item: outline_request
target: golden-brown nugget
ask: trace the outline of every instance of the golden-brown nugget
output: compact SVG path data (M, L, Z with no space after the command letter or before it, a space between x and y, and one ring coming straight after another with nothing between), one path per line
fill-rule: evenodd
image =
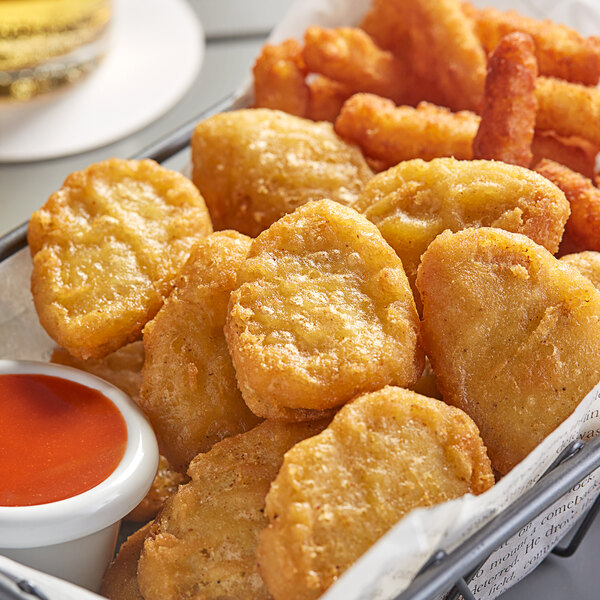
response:
M491 8L478 9L464 1L463 10L475 23L475 31L488 53L493 51L502 37L513 32L523 32L532 36L535 42L536 57L541 74L587 85L597 85L600 75L600 51L591 39L583 36L571 28L545 20L534 19L520 14L515 11L501 11Z
M537 64L533 39L527 34L516 32L507 35L501 39L489 58L484 97L480 114L481 121L473 143L473 158L479 159L497 160L529 168L532 158L532 151L531 147L534 134L537 104L535 93L535 87L537 75Z
M327 121L334 122L340 111L344 103L353 93L348 87L341 83L318 74L313 77L309 83L309 97L308 118L317 121Z
M562 138L551 132L547 132L536 131L532 144L532 150L533 154L531 165L533 167L539 163L543 158L548 158L584 175L590 179L594 177L596 157L598 154L598 147L583 139L579 138Z
M266 510L270 525L260 534L258 552L259 570L275 600L315 600L380 537L413 508L430 506L470 493L479 494L490 488L494 482L491 466L476 426L465 413L440 401L424 397L405 389L388 387L363 395L342 408L325 432L299 443L286 453L282 467L267 496Z
M600 291L600 252L594 251L584 251L577 253L569 254L562 256L559 260L575 268L585 277L590 280L595 287Z
M525 168L494 161L459 161L452 158L440 158L427 162L418 159L403 162L385 172L376 175L366 187L357 204L357 209L364 211L364 215L376 225L388 243L394 248L401 260L413 289L421 256L436 236L446 229L456 231L470 227L492 226L524 234L554 253L558 250L559 245L569 213L569 204L560 190L544 178Z
M242 598L246 600L267 600L271 597L257 572L256 551L259 532L268 524L264 512L265 496L282 463L285 452L299 441L319 432L326 426L326 422L287 424L275 421L266 421L248 432L227 439L215 445L210 452L198 455L191 463L189 471L192 481L181 489L167 504L146 540L138 569L138 581L145 600L221 600L225 598Z
M422 102L415 108L408 106L395 107L393 101L370 94L356 94L345 102L335 124L335 130L343 138L358 145L366 156L381 160L386 167L391 167L402 161L417 158L428 160L439 157L450 156L467 160L472 158L472 146L480 121L479 115L468 111L453 113L449 109Z
M195 246L178 279L170 296L154 319L144 328L143 339L146 352L140 401L140 405L152 423L162 452L176 469L184 470L191 459L200 452L208 451L212 445L226 437L243 432L254 426L259 421L246 406L238 389L234 371L223 333L230 293L235 287L237 271L248 253L251 239L234 231L223 231L208 236Z
M340 406L358 394L390 384L409 386L416 382L423 368L423 357L417 340L418 320L413 297L400 260L373 224L353 210L328 200L311 202L281 219L256 239L238 274L237 289L232 293L225 333L244 400L256 415L294 420L318 417L319 411Z
M457 233L445 232L436 238L422 257L416 282L424 305L422 331L427 353L435 373L437 384L445 401L465 410L478 426L495 470L505 475L564 420L600 379L600 294L587 279L524 236L492 228L465 229Z
M33 260L31 287L36 308L41 324L57 343L79 358L100 358L138 338L145 323L156 314L171 289L172 281L187 258L192 244L213 230L204 201L192 183L181 174L166 169L151 160L133 161L110 159L69 175L60 190L52 194L44 206L33 214L29 223L28 240Z
M137 566L146 536L150 530L152 523L148 523L131 535L127 539L121 546L117 555L108 568L104 576L100 590L100 594L112 600L144 600L139 589L137 581Z
M336 135L331 124L323 122L317 123L281 112L264 109L247 109L216 115L200 123L195 129L192 140L193 179L205 198L216 229L234 229L251 236L256 236L279 218L310 200L329 198L350 207L372 174L359 149L345 142Z
M590 250L600 250L600 190L593 185L592 181L560 164L544 159L536 166L535 170L559 187L564 193L570 204L571 213L566 225L566 229L571 239L583 248Z

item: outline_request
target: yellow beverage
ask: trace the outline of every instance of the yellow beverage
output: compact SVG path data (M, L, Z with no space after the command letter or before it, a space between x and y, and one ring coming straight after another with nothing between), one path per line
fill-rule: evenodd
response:
M111 13L111 0L0 0L0 95L23 100L67 82L77 79L94 67L106 49L106 35Z

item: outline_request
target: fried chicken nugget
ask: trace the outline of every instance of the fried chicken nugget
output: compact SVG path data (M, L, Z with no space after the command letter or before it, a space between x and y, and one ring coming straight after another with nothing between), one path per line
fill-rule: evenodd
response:
M242 598L246 600L269 600L270 596L257 571L256 551L259 533L267 524L264 508L266 494L282 463L285 452L299 441L318 433L326 426L326 422L288 424L276 421L267 421L247 432L227 439L217 444L207 454L199 454L191 463L189 470L192 481L183 487L167 504L145 542L138 568L138 583L145 600L221 600L225 598Z
M143 600L137 581L137 566L146 536L150 530L152 523L148 523L130 535L121 546L117 555L108 568L101 585L100 594L112 600Z
M593 185L592 181L560 164L544 159L535 167L536 171L551 181L563 191L570 204L571 214L566 225L566 229L571 239L577 244L586 249L593 250L600 250L600 190Z
M465 2L462 8L468 16L474 20L476 33L488 53L494 50L503 36L515 32L523 32L532 36L535 43L535 51L540 74L587 85L597 85L600 77L600 50L591 39L585 37L569 27L557 24L549 20L538 20L522 15L515 11L501 11L491 8L479 9Z
M544 157L552 160L580 173L590 179L594 177L596 158L599 148L586 140L579 138L562 138L550 131L542 132L536 130L532 144L532 150L533 156L530 164L535 167Z
M492 226L526 235L553 253L557 251L569 213L569 204L560 189L542 177L528 169L496 161L461 161L451 158L441 158L426 162L419 159L403 162L383 173L376 175L366 187L357 204L357 208L378 227L383 236L400 257L416 297L415 281L422 254L439 233L447 229L457 231L470 227Z
M524 167L529 167L532 159L532 142L534 135L537 105L535 90L537 74L537 64L533 39L527 34L516 32L507 35L501 39L489 58L487 74L479 128L473 142L473 159L497 160Z
M353 210L328 200L309 203L279 220L253 242L249 255L238 272L237 288L231 295L225 333L244 400L255 414L269 418L300 420L318 417L320 411L340 406L360 393L377 389L389 383L405 386L414 384L422 372L424 359L418 343L418 317L410 288L400 261L373 224Z
M584 277L525 236L492 228L480 228L440 234L424 253L416 280L424 306L422 330L426 351L436 375L436 381L445 401L466 411L477 424L495 469L505 475L562 422L597 383L600 376L600 292Z
M278 45L268 44L264 45L253 66L254 86L254 103L256 107L281 110L291 114L303 117L307 116L309 97L309 89L305 81L306 68L302 56L302 48L296 39L288 39Z
M234 371L223 333L230 293L235 287L237 271L248 253L251 240L243 235L230 230L209 235L195 246L174 287L173 292L157 315L144 329L143 338L146 354L140 400L140 405L152 423L162 452L176 469L185 470L190 460L200 452L206 452L221 439L246 431L259 421L246 406L238 389Z
M599 88L584 86L553 78L543 77L538 77L536 83L536 96L538 104L536 119L536 129L553 131L560 136L567 137L575 136L589 141L597 147L600 146L600 92Z
M345 85L321 75L316 75L308 82L309 90L309 99L308 118L317 121L328 121L333 123L338 115L345 101L354 93Z
M335 130L343 138L358 145L366 156L382 161L382 166L387 168L395 165L402 161L417 158L428 160L439 157L448 156L468 160L472 158L472 144L480 122L479 116L469 111L454 113L448 109L424 102L420 103L416 109L408 106L396 107L392 101L370 94L356 94L345 102L339 115L335 122Z
M69 175L60 190L52 194L44 206L33 214L29 223L28 240L33 260L31 287L36 308L42 326L57 343L78 358L100 358L138 338L145 323L156 314L171 289L172 281L187 258L192 244L213 230L203 198L192 183L181 174L166 169L151 160L133 161L110 159Z
M592 251L582 251L584 252L575 253L562 256L559 260L573 267L586 278L600 291L600 252Z
M254 237L282 216L310 200L326 198L351 206L372 174L359 149L347 143L336 135L331 124L323 122L317 123L281 112L264 109L247 109L216 115L200 123L192 135L193 180L205 198L216 229L233 229Z
M341 409L329 427L321 434L299 443L286 453L282 467L267 496L266 507L269 525L260 535L258 550L259 571L275 600L315 600L328 588L380 537L413 508L431 506L469 493L481 494L495 484L490 462L476 426L465 413L440 401L431 399L402 388L386 387L381 390L363 395Z

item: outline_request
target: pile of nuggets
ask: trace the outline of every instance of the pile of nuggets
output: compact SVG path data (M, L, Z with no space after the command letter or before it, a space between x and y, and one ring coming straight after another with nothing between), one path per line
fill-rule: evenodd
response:
M468 493L481 494L516 465L572 412L600 378L600 193L594 181L600 133L600 42L562 26L449 0L375 0L359 28L308 28L304 40L265 46L255 64L255 107L211 117L198 125L192 137L193 182L150 161L107 160L72 175L31 219L28 238L33 259L32 292L41 323L58 345L52 360L89 370L115 383L134 398L154 426L163 458L151 493L128 518L148 523L127 540L106 575L102 592L113 600L221 599L315 600L381 536L413 508L430 506Z

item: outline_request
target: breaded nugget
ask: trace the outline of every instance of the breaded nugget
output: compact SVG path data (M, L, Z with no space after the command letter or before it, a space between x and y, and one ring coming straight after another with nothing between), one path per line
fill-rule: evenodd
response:
M435 373L437 384L446 402L464 409L479 427L494 468L504 475L513 468L569 415L600 378L600 294L589 281L525 236L492 228L465 229L457 233L445 232L435 239L424 254L418 271L417 284L424 305L422 331L427 353Z
M523 32L532 36L535 42L535 48L540 74L587 85L597 85L600 75L600 51L591 39L583 36L571 28L546 20L539 20L522 15L515 11L501 11L491 8L480 9L464 2L463 9L468 16L474 20L476 33L487 52L492 52L502 37L513 32Z
M372 174L359 149L345 142L336 135L331 124L323 122L317 123L281 112L264 109L247 109L216 115L200 123L193 132L192 147L193 179L205 198L216 229L234 229L251 236L256 236L279 218L310 200L326 198L351 206Z
M541 176L525 168L494 161L459 161L452 158L441 158L426 162L418 159L401 163L385 172L376 175L366 187L357 204L357 209L364 211L365 216L374 223L401 259L409 280L414 289L417 270L422 254L437 235L446 229L456 231L470 227L492 226L526 235L553 253L557 251L569 213L569 205L561 191Z
M600 190L593 185L592 181L560 164L545 159L535 167L536 171L551 181L563 191L570 204L571 213L566 225L566 229L572 240L583 248L590 250L600 250Z
M309 96L309 91L305 79L306 68L302 56L302 48L296 39L288 39L278 45L265 44L253 66L254 86L254 106L280 110L302 117L307 116Z
M154 518L169 497L175 493L180 485L186 483L189 479L185 474L174 470L165 457L160 454L158 469L157 473L150 489L146 495L138 505L128 514L123 519L136 522L146 522Z
M110 159L69 175L60 190L52 194L44 206L33 214L29 223L28 240L33 260L31 287L36 308L42 326L57 343L78 358L100 358L138 338L145 323L155 315L172 286L172 281L187 258L192 245L213 230L204 201L192 183L181 174L166 169L151 160L133 161Z
M417 341L418 319L413 297L400 260L373 224L353 210L328 200L310 202L279 220L253 242L249 255L238 273L237 288L231 295L225 333L244 400L256 415L297 421L318 417L320 411L340 406L360 393L377 389L389 383L405 386L414 384L422 372L424 359Z
M600 252L592 251L584 251L577 253L569 254L561 256L559 260L575 268L595 286L600 291Z
M389 51L379 48L365 31L357 28L345 27L330 29L313 26L305 31L303 55L306 65L311 72L319 73L342 83L354 92L367 92L390 98L397 103L408 103L415 97L405 62L398 59Z
M531 146L534 134L537 104L535 93L535 87L537 75L537 64L533 39L527 34L516 32L507 35L500 40L489 58L484 97L481 112L481 121L473 143L473 159L497 160L529 168L532 158Z
M183 487L166 505L145 543L138 569L138 582L145 600L221 600L225 598L237 598L247 600L268 600L270 596L257 571L256 550L259 532L268 524L264 512L265 496L282 463L285 452L299 441L320 432L327 422L289 424L273 421L266 421L248 432L227 439L215 445L210 452L198 455L191 463L189 471L192 481Z
M426 398L403 388L387 387L381 390L363 395L341 409L329 427L321 434L299 443L286 453L282 467L267 496L266 507L269 525L260 535L258 550L259 570L275 600L315 600L380 537L413 508L431 506L469 493L481 494L494 484L491 466L476 426L465 413L440 401Z
M121 546L117 555L108 568L104 576L100 590L100 594L112 600L144 600L139 589L137 581L137 566L146 536L150 530L152 523L148 523L131 535L127 539Z
M402 161L418 158L429 160L439 157L450 156L467 160L472 158L472 144L480 122L479 116L469 111L452 113L449 109L421 102L416 109L408 106L396 107L392 101L370 94L356 94L345 102L335 124L335 130L343 138L358 145L366 156L380 160L386 168L393 166Z
M600 92L599 88L584 86L553 78L543 77L538 77L536 83L536 96L538 104L536 119L536 128L540 130L550 130L564 137L575 136L589 141L596 146L600 146Z
M251 239L232 230L211 234L196 245L176 282L172 293L156 316L144 329L143 340L146 352L140 401L140 405L152 423L162 452L176 469L183 470L196 454L207 451L221 439L243 432L257 424L258 420L246 406L237 387L235 375L223 333L230 293L235 286L237 271L249 251Z
M309 99L308 118L317 121L325 121L334 122L341 109L344 102L354 93L345 85L321 75L316 75L308 82L309 90Z
M533 156L531 162L532 167L538 164L543 158L547 158L563 165L591 179L594 175L596 158L598 154L598 147L583 139L579 138L562 138L550 131L536 131L532 144L532 150Z

